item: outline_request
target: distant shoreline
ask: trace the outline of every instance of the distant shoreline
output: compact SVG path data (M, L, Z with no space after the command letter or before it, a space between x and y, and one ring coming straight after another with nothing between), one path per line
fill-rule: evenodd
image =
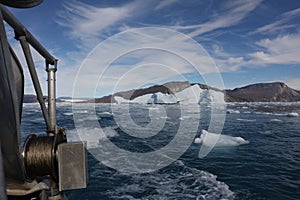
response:
M231 90L223 90L202 84L196 83L192 84L188 82L169 82L162 85L155 85L147 88L137 89L119 92L106 96L94 99L83 98L81 99L73 99L70 97L61 97L57 98L58 102L88 103L116 103L114 96L115 97L120 97L126 100L132 100L136 98L144 95L157 93L168 94L174 94L194 85L198 85L202 90L210 90L224 93L225 98L225 102L300 102L300 91L298 91L289 87L284 83L280 82L266 83L260 83L248 85L240 88L236 88ZM23 103L33 103L37 102L36 96L31 94L25 94L23 99Z

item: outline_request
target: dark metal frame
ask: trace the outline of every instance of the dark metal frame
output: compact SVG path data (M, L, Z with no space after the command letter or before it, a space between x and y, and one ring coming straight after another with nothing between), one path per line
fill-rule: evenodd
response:
M1 91L0 96L1 108L5 111L0 115L2 130L0 134L0 200L6 200L8 194L8 199L16 199L20 200L33 197L40 200L55 199L66 199L63 193L64 190L86 188L87 176L86 150L84 142L68 143L64 129L56 125L56 85L55 74L57 70L57 64L58 60L47 51L35 38L10 12L7 8L0 3L0 79L1 83L0 87ZM25 142L22 155L20 152L20 123L22 106L22 102L24 91L24 81L22 68L15 55L9 45L6 35L4 21L13 28L15 33L15 39L19 40L26 60L37 97L45 121L47 136L37 136L33 135L29 136ZM32 55L30 50L30 46L34 48L45 60L46 67L45 67L48 77L48 110L46 107L43 94L35 67ZM20 0L18 3L22 4L25 0ZM39 2L43 0L32 0L35 2ZM29 173L32 171L36 173Z
M36 39L12 14L7 8L0 3L0 17L1 47L1 52L3 56L3 65L7 66L11 66L11 54L9 44L7 40L6 35L5 29L3 21L6 21L14 30L15 34L15 38L20 41L29 70L30 74L34 87L37 97L39 103L42 111L46 126L46 131L49 137L54 136L55 139L59 137L64 129L59 129L56 124L56 114L55 77L55 73L57 69L57 64L58 60L47 51ZM48 75L48 111L45 104L45 103L43 94L38 77L30 49L31 45L41 56L45 58L46 66L46 71ZM7 199L5 175L3 167L3 156L2 152L1 143L0 144L0 199L5 200ZM19 166L15 166L18 172L19 176L16 180L21 182L25 180L24 165L19 155L16 155L16 158L20 159L20 162L15 162L19 164ZM51 188L51 196L57 196L53 198L56 198L65 199L63 194L61 197L58 189L58 185L53 181L50 186ZM19 133L20 127L15 127L17 133ZM21 98L15 101L18 102L23 100ZM40 199L47 199L45 195L45 197L40 197ZM22 197L18 198L12 199L23 199ZM20 144L16 148L18 149ZM13 90L15 88L10 88ZM20 152L15 152L17 154ZM54 193L52 192L57 191Z
M47 133L50 135L56 134L57 132L55 104L56 104L55 99L55 73L57 69L57 59L48 52L36 39L12 14L6 7L0 4L0 8L3 16L3 19L14 29L15 33L16 39L20 41L23 50L33 83L36 93L38 102L39 102L47 128ZM44 98L40 84L35 67L31 53L30 49L29 44L46 59L46 70L48 74L48 112L45 105ZM49 65L53 65L55 67L50 68Z

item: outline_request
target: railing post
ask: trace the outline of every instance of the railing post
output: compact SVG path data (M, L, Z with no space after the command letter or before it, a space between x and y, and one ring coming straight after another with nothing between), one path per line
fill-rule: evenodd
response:
M49 67L49 63L46 63L46 69L48 76L48 111L50 123L49 126L50 131L56 134L57 133L56 116L56 78L55 74L57 70L57 59L53 67Z
M50 124L49 116L47 111L43 97L43 95L39 81L35 67L32 57L29 45L26 40L26 38L25 36L21 36L18 38L21 44L25 57L33 83L34 87L35 90L37 95L37 99L40 105L45 121L47 129L48 133L49 132Z

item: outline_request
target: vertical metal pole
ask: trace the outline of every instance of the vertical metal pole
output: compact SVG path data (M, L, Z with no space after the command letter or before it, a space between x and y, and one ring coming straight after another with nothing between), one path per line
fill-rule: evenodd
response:
M21 36L17 39L19 39L25 56L26 60L30 73L33 83L37 96L37 98L41 108L48 132L49 132L50 124L49 116L44 102L43 95L39 81L35 68L31 53L29 45L26 40L26 38L25 36Z
M57 70L57 61L55 61L54 67L50 68L48 63L46 63L46 70L48 74L48 109L50 124L50 131L54 133L55 134L57 133L56 118L56 79L55 74Z

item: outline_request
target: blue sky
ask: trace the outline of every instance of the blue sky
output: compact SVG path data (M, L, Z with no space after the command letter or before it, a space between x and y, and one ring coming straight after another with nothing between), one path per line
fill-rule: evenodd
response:
M10 8L11 11L59 61L59 68L57 78L58 96L71 96L73 89L81 96L90 96L86 91L90 87L88 76L83 78L86 82L84 86L74 89L74 83L77 72L93 54L94 65L91 64L85 73L94 75L99 80L99 71L94 71L99 65L105 56L109 57L120 46L110 47L108 51L103 51L101 55L95 55L95 48L102 48L101 44L116 34L133 29L137 29L146 27L159 28L175 31L199 43L210 56L220 73L224 84L224 88L234 88L253 83L264 82L282 81L300 91L300 0L276 0L272 1L254 0L234 0L230 1L206 0L197 1L193 0L168 0L160 1L156 0L88 1L45 0L40 6L28 9L18 9ZM95 94L99 96L110 94L114 91L134 88L174 80L183 80L180 76L170 73L172 67L183 74L184 78L191 82L204 81L192 71L186 67L181 61L156 52L142 50L127 57L123 57L110 66L107 76L99 82ZM127 67L131 64L137 66L145 65L145 59L152 63L156 57L155 62L158 67L161 60L165 70L160 71L159 67L150 68L152 72L148 72L145 67L135 71ZM34 52L38 71L44 90L46 83L46 75L43 71L43 60ZM18 42L13 39L13 31L7 28L8 35L11 43L18 55L22 56ZM25 93L34 93L25 68L26 86ZM209 75L214 73L207 63L206 68L201 68L203 74ZM192 53L192 49L180 46L180 51ZM116 82L112 81L115 75L120 78L118 84L123 87L116 87ZM157 30L154 37L159 37L164 31ZM166 42L166 49L170 48L170 43ZM150 75L159 73L160 77ZM165 41L170 39L163 36ZM149 54L151 55L151 62L149 61ZM25 63L22 57L20 62ZM127 42L133 43L129 38ZM199 56L202 52L193 56ZM140 55L144 59L138 59Z

